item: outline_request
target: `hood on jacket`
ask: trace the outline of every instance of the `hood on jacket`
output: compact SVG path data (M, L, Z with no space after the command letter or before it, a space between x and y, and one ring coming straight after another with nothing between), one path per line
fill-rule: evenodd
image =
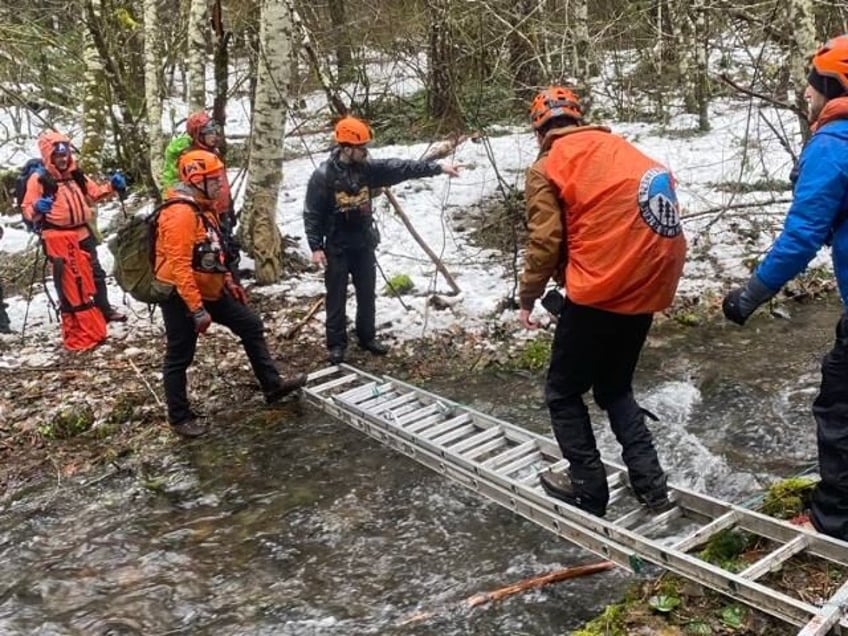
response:
M842 119L848 119L848 96L844 96L828 100L816 120L811 126L812 131L816 131L822 126L832 121Z
M70 173L76 169L76 163L75 156L71 150L69 157L68 166L64 171L60 171L55 165L52 160L53 149L56 143L66 143L71 149L70 140L66 135L50 130L43 133L38 137L37 144L44 164L47 170L55 177L63 177Z

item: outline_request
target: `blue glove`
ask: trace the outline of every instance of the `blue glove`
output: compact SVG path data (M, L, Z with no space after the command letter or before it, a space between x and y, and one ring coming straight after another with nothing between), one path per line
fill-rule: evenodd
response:
M33 207L34 210L37 214L44 215L48 214L51 210L53 205L53 201L54 201L52 197L40 197L35 203Z
M126 178L120 171L116 171L110 178L110 183L113 189L123 198L123 196L126 192L127 188L127 183Z
M777 294L768 287L754 274L749 280L745 287L736 288L726 295L722 304L723 313L727 319L742 326L751 314L761 305Z

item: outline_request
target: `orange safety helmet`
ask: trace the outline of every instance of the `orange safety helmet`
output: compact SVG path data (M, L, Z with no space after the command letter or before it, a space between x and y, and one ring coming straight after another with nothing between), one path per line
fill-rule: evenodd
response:
M848 35L841 35L830 40L813 55L812 64L819 75L834 79L839 82L844 92L848 92Z
M198 111L190 115L186 121L186 133L195 141L203 134L211 132L219 132L220 128L217 122L208 114L204 111Z
M372 140L372 135L370 127L363 120L348 115L339 120L336 124L334 130L334 139L337 144L344 145L362 146L368 143Z
M204 191L206 180L210 178L219 178L223 176L225 171L224 165L220 159L215 153L199 149L193 149L182 154L179 158L178 168L180 181L199 188L202 180Z
M583 113L577 95L572 91L566 88L558 86L551 86L536 95L530 106L530 115L533 128L537 130L554 117L567 116L579 121L582 120Z

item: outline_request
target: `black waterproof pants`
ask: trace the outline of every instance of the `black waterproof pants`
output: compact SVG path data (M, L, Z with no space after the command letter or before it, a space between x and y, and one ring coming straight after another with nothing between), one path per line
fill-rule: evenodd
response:
M8 315L6 311L6 304L4 301L4 292L3 287L1 282L0 284L0 332L8 332L10 329L10 320Z
M650 432L645 423L645 413L633 399L632 380L637 362L653 319L653 314L623 315L578 305L567 299L557 322L546 386L546 400L551 416L553 431L564 457L569 461L572 482L591 503L593 508L604 508L609 500L606 476L596 444L588 412L582 396L591 389L598 407L608 411L611 426L623 450L622 457L628 468L632 486L640 499L653 501L666 495L665 476L660 466Z
M160 303L166 330L167 346L163 366L163 379L169 423L178 424L190 418L191 414L186 388L187 384L186 371L193 361L198 335L188 308L180 296L175 293L167 301ZM270 355L264 335L264 326L259 316L250 308L225 295L219 301L204 301L204 306L214 322L228 327L241 341L255 375L264 393L267 394L279 388L281 381L279 373Z
M327 264L325 271L326 301L326 342L328 349L339 347L343 349L347 347L346 305L348 277L352 277L356 298L356 318L355 322L357 339L364 344L373 341L376 333L375 318L375 310L376 262L373 248L366 247L355 249L335 249L330 247L326 250Z
M823 359L820 392L813 404L813 412L817 427L818 457L821 480L814 490L811 505L811 521L819 531L843 540L848 540L848 314L844 314L837 325L834 347Z
M89 233L88 237L80 241L79 246L90 255L92 271L95 287L94 303L107 320L111 314L111 308L106 283L106 274L99 261L97 250L97 243L95 237Z

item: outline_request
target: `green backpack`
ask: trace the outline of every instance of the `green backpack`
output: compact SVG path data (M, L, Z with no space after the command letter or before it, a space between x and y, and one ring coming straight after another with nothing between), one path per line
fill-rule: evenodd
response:
M158 219L162 210L174 203L182 203L190 205L199 216L201 211L198 205L189 199L178 198L167 200L146 216L135 216L109 240L108 246L114 258L113 275L116 281L123 290L138 301L150 304L162 302L168 299L174 291L174 285L156 280L154 275L155 249Z
M163 169L160 180L163 191L179 183L178 164L179 157L192 145L192 138L187 134L183 133L175 137L171 140L166 148L164 156Z

